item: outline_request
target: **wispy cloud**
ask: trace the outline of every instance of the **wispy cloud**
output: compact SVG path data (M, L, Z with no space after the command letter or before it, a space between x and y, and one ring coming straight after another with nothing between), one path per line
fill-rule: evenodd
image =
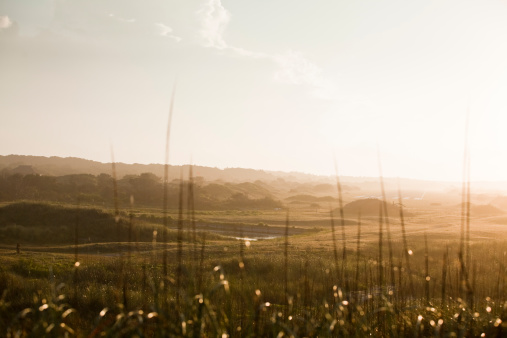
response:
M0 16L0 29L7 29L12 26L13 23L8 16Z
M298 85L306 85L311 87L313 96L324 99L331 99L335 97L336 92L336 88L333 83L327 80L323 77L321 68L308 60L299 52L293 51L289 51L285 53L273 56L274 60L280 68L274 73L274 80L283 83Z
M269 59L273 61L279 68L275 73L273 77L275 81L282 83L294 85L305 85L311 87L311 94L315 97L323 99L331 99L336 97L336 87L329 81L324 78L322 74L322 70L316 65L308 60L299 52L291 51L281 54L274 55L260 52L256 52L238 47L229 45L224 38L224 34L231 19L231 15L223 5L220 0L207 0L197 13L200 19L201 26L199 32L199 34L204 46L217 49L223 51L229 51L241 56Z
M173 28L163 23L159 22L151 24L152 23L147 23L142 20L139 22L134 18L127 19L117 15L112 13L108 16L120 23L131 24L135 23L138 28L138 32L144 32L144 34L153 34L153 26L156 30L156 35L169 38L177 42L181 42L182 38L173 34Z
M224 36L225 31L231 19L231 15L222 4L220 0L207 0L197 13L199 17L201 26L199 31L199 35L205 47L215 48L215 49L232 52L237 55L256 58L265 58L270 56L265 54L230 45L225 41Z
M230 13L225 9L221 3L221 0L208 0L201 8L198 13L201 19L201 23L200 36L204 41L206 47L211 47L219 49L229 48L223 37L226 28L230 20Z
M179 42L183 39L173 34L172 35L173 30L172 28L162 23L156 23L154 24L157 28L159 36L160 35L164 37L167 37L174 40L174 41Z
M7 15L3 15L5 16L0 16L0 36L1 38L16 37L18 34L18 26L16 22L11 20Z
M114 18L119 21L127 23L132 23L136 22L136 19L132 18L128 19L117 16L113 13L109 14L109 16L113 18Z

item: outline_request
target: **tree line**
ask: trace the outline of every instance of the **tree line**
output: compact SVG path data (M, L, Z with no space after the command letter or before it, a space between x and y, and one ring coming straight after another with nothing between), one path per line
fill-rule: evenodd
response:
M47 201L69 203L82 203L96 205L109 206L113 204L114 188L114 180L111 175L103 173L98 175L84 174L78 174L59 176L47 176L35 174L22 175L23 174L0 175L0 201L30 200L35 201ZM197 178L197 184L193 185L195 206L199 209L233 209L237 208L258 209L280 208L283 204L271 196L266 196L259 198L252 198L247 193L235 190L233 185L225 183L205 184L202 179ZM117 181L118 201L125 206L129 205L132 195L137 206L161 207L163 202L163 182L161 178L151 173L143 173L139 175L127 175ZM185 199L189 183L178 179L168 183L168 208L177 208L178 204L180 189L183 189Z

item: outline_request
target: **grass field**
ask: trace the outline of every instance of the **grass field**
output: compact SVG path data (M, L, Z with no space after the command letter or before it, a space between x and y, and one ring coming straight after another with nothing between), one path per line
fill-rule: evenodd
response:
M171 210L166 236L167 242L163 243L163 212L155 209L131 209L132 218L126 213L116 222L112 211L72 206L23 203L6 205L1 209L0 286L3 293L0 308L2 333L11 336L69 335L86 336L116 335L153 336L399 336L507 336L506 268L507 264L507 234L504 216L484 214L470 217L470 234L464 257L459 260L461 209L453 202L439 203L407 201L404 210L407 215L404 224L409 255L405 255L400 217L391 214L385 219L366 211L359 221L357 216L346 214L343 228L338 217L334 216L334 232L329 212L306 207L290 209L288 213L284 210L243 210L195 211L195 233L185 211ZM16 253L16 243L20 243L20 252ZM32 225L37 218L41 224Z

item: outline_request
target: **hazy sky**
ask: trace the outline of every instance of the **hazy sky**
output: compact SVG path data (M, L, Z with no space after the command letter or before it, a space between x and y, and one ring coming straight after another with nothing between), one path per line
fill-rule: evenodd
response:
M507 1L325 0L306 1L280 0L239 1L235 0L0 0L0 154L72 156L107 162L113 144L116 161L131 163L163 163L168 112L173 85L177 83L171 143L170 164L190 163L221 167L241 167L326 174L334 174L333 153L342 175L378 176L377 146L381 153L384 175L431 179L461 180L467 109L470 113L471 172L474 179L507 181Z

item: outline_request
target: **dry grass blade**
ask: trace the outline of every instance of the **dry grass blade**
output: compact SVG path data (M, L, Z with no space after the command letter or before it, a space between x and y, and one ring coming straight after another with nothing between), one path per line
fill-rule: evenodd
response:
M383 208L381 204L379 204L379 218L378 223L379 221L378 236L378 281L379 287L383 287L384 283L383 268L384 270L383 264L384 266L383 259Z
M182 284L183 262L183 192L184 188L183 173L181 173L180 183L179 202L178 222L177 229L177 267L176 276L177 304L179 307L180 301L180 295Z
M472 292L470 302L470 306L472 311L475 311L475 305L474 296L476 288L477 274L477 266L475 261L472 266L472 282L471 286L472 288Z
M79 216L80 204L80 200L78 197L77 202L77 209L76 216L75 231L74 235L75 243L75 263L77 263L79 262L78 255L79 235Z
M382 199L382 203L381 203L383 210L383 221L386 227L388 248L389 262L388 261L389 270L390 282L394 288L395 283L394 266L392 243L389 218L388 219L387 201L385 191L382 169L380 157L380 150L378 150L378 158L379 176L381 189Z
M203 285L203 279L204 263L206 247L206 232L203 232L201 247L198 273L198 277L197 292L202 295Z
M339 263L337 245L336 241L335 226L333 212L331 206L330 209L330 218L331 224L332 238L333 248L334 258L334 262L336 274L336 278L340 279L340 274Z
M118 190L117 177L116 164L114 158L114 154L112 146L111 148L112 169L113 183L113 189L114 209L115 221L117 234L118 250L118 257L120 268L120 277L119 282L122 284L117 288L122 290L123 298L123 303L126 304L126 296L125 292L126 292L124 283L124 278L123 259L121 249L121 238L120 217L118 197ZM119 302L119 297L117 297L117 298Z
M78 269L80 264L79 261L78 253L79 247L78 248L79 242L79 228L80 200L78 197L77 202L77 207L76 218L74 238L75 240L75 249L74 256L75 254L74 261L75 261L74 266L74 274L73 278L74 286L74 299L77 308L79 297L78 298L79 293L78 289L79 279L79 269Z
M459 255L465 256L465 228L466 216L468 215L467 210L469 210L466 205L469 204L469 196L467 192L469 193L469 184L467 184L468 178L469 173L467 169L468 167L468 158L469 154L468 145L468 137L469 119L469 115L467 114L466 124L465 131L465 142L463 160L463 170L462 193L461 215L460 236L460 242Z
M472 296L472 291L469 282L469 274L468 270L469 258L470 224L470 167L470 156L468 143L469 111L467 115L465 131L465 141L463 165L462 199L461 212L461 220L460 243L459 253L458 253L461 269L460 273L461 277L460 290L465 292L468 302L470 303Z
M471 184L470 179L470 153L468 153L467 160L467 175L466 200L467 198L466 207L466 236L465 240L466 246L466 264L467 268L470 267L471 261L470 240L471 242L470 233L470 221L471 193L470 189Z
M502 283L505 279L505 272L506 272L501 262L499 262L498 275L496 285L496 298L499 299L503 298L502 296L503 290Z
M441 307L444 308L446 304L446 286L447 280L448 260L448 253L449 249L447 246L445 251L444 251L442 263L442 275L441 296Z
M400 216L400 222L402 234L403 248L403 255L406 260L407 271L409 278L409 282L410 294L413 295L414 293L414 287L412 274L411 270L410 259L410 252L408 246L407 238L406 233L404 217L404 212L403 208L401 190L399 180L398 181L398 196Z
M128 257L127 255L129 265L130 265L132 250L132 240L133 222L134 216L133 209L134 201L134 197L132 194L130 197L130 207L129 218L128 237Z
M470 284L468 271L465 265L465 258L464 258L462 253L460 251L458 254L459 258L461 279L460 288L465 294L468 304L470 304L470 300L472 299L473 295L473 290Z
M194 186L193 167L191 164L189 167L189 178L187 198L187 210L188 218L190 222L192 232L193 254L193 261L196 262L197 260L197 249L198 251L197 242L197 233L195 215L194 192Z
M356 255L356 265L355 272L356 272L355 276L356 302L357 303L359 295L358 290L359 292L359 266L361 251L360 253L361 235L361 210L359 210L358 215L357 230L357 234Z
M198 273L197 271L198 252L197 233L195 215L194 192L193 166L191 164L189 167L189 180L187 190L187 222L190 222L190 226L188 226L187 230L187 234L192 231L191 241L193 246L189 247L189 257L192 257L193 278L193 282L194 294L197 283L197 277ZM190 235L188 237L190 240ZM192 251L190 254L190 250Z
M425 255L424 253L425 263L425 294L426 304L430 306L430 281L431 279L429 273L429 256L428 247L427 234L425 231L424 235Z
M285 299L285 303L288 309L289 302L288 285L288 257L289 235L289 211L287 208L286 218L285 229L285 233L284 238L285 236L284 249L284 287Z
M163 239L162 239L164 247L163 248L163 268L164 280L167 280L168 271L167 270L167 252L166 247L167 239L168 217L168 188L169 166L170 135L172 122L173 111L176 86L175 84L171 97L170 104L169 115L166 134L165 155L164 168L163 191Z
M240 226L239 231L239 253L240 259L239 263L240 273L239 277L240 287L240 292L242 296L245 290L244 285L245 259L244 255L245 245L245 241L243 232L243 228L244 227ZM245 316L245 301L243 297L239 297L239 314L240 312L239 320L239 327L242 328L244 327L246 319Z
M117 177L116 164L114 158L114 154L112 146L111 148L111 157L113 185L113 195L115 223L116 224L117 236L118 243L121 242L120 223L119 203L118 196L118 188Z
M342 260L343 260L342 264L341 273L342 279L346 279L345 280L346 291L348 292L348 282L346 264L347 259L346 250L345 222L343 206L342 189L341 183L339 178L337 162L335 157L334 165L335 163L335 170L336 182L338 194L338 198L340 214L340 223L342 235Z

